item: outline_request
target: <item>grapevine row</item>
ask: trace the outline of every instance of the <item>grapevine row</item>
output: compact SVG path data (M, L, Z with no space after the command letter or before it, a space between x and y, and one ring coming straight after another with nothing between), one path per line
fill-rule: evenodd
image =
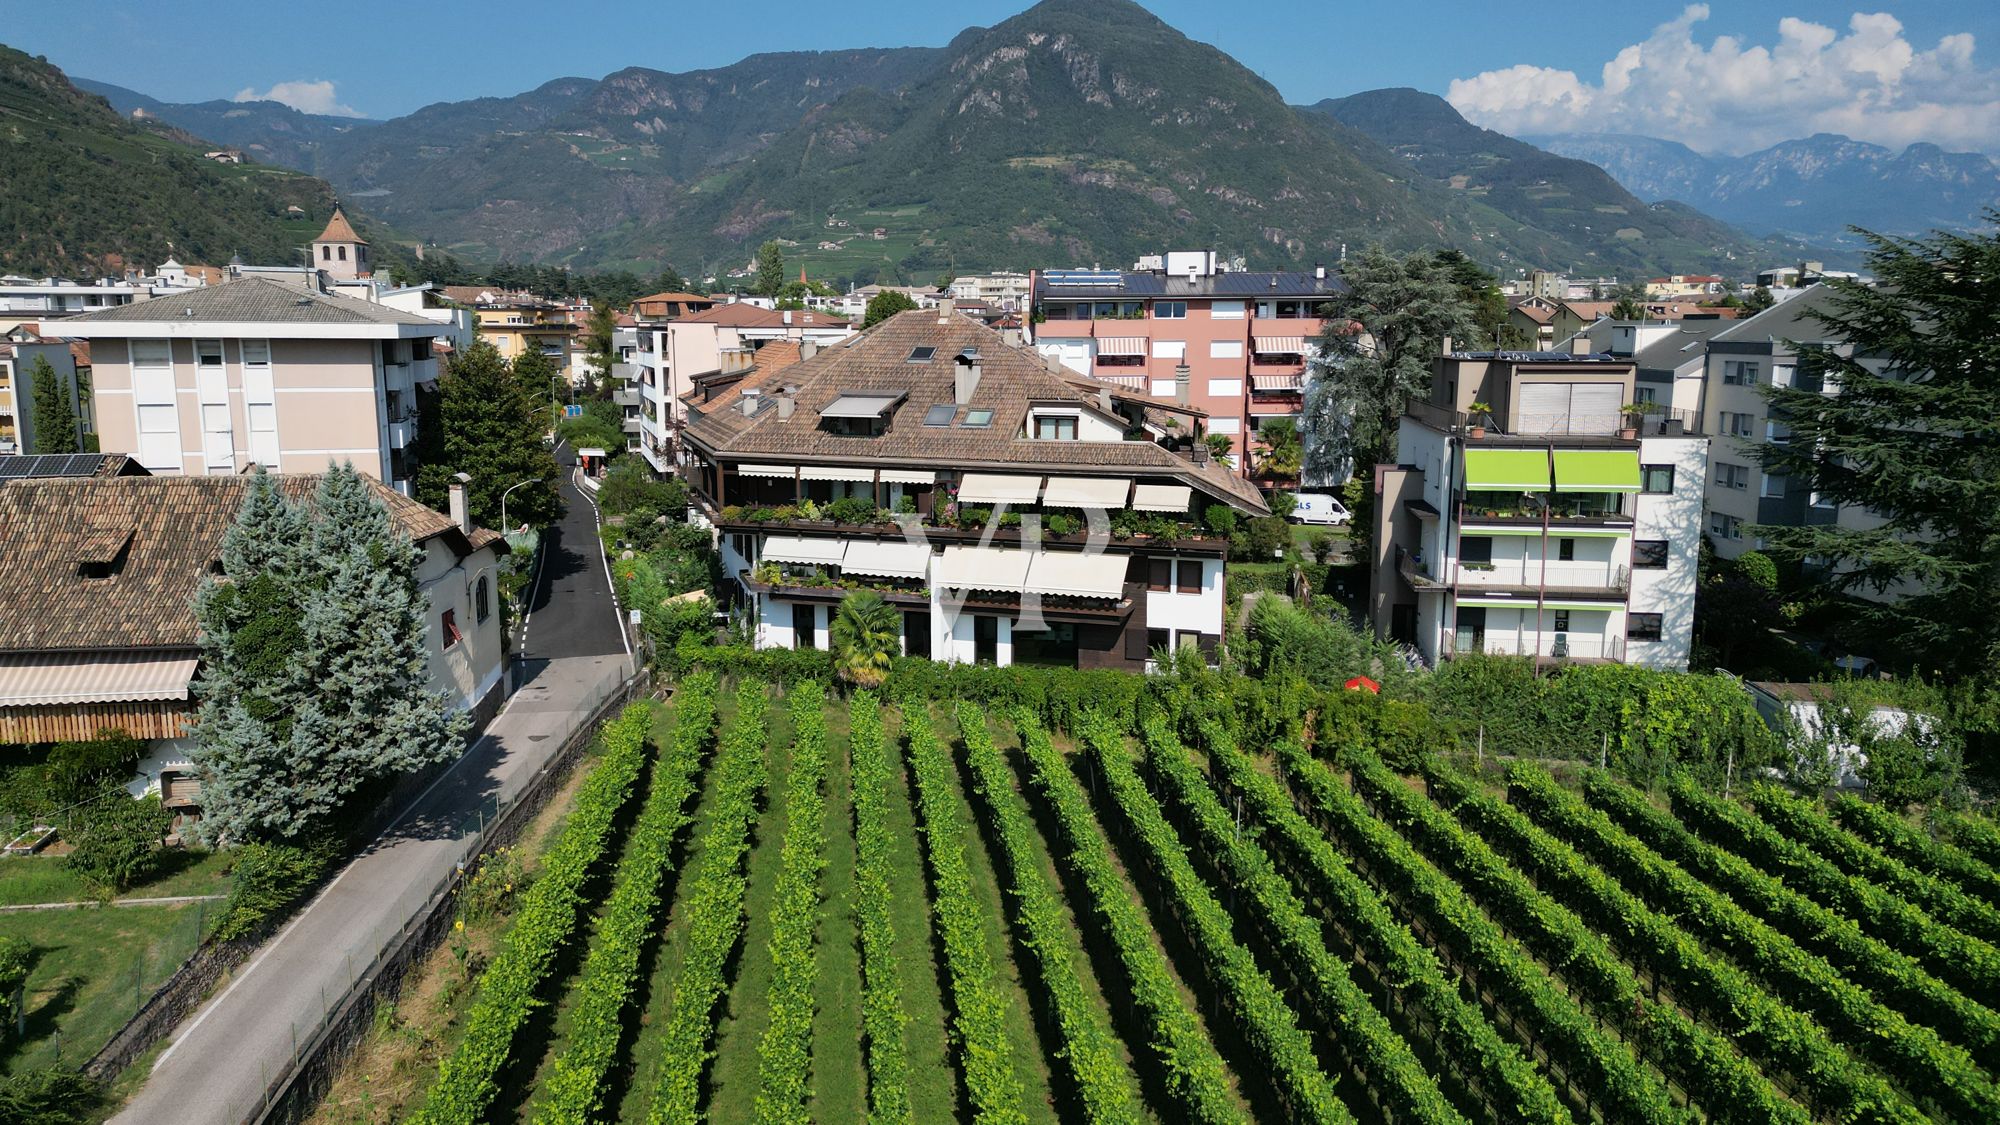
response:
M649 1125L677 1125L697 1119L703 1074L709 1060L715 1008L728 986L723 972L742 932L745 882L743 863L766 774L764 713L766 704L763 685L753 680L738 687L737 714L724 738L717 765L719 779L714 814L703 837L703 847L692 888L685 900L686 943L670 1015L659 1034L662 1058L648 1117Z
M1471 782L1444 768L1426 770L1433 796L1468 827L1508 855L1542 888L1561 896L1669 988L1679 1002L1702 1015L1753 1054L1791 1076L1797 1089L1817 1108L1831 1109L1842 1121L1917 1121L1923 1118L1887 1085L1835 1044L1817 1022L1777 1000L1744 973L1709 956L1693 937L1667 918L1650 909L1601 870L1580 859L1575 850L1540 829L1517 810L1480 792Z
M2000 910L1964 892L1956 885L1917 870L1885 854L1832 823L1818 802L1796 797L1768 783L1753 786L1747 796L1754 809L1781 832L1827 858L1854 877L1866 879L1920 907L1938 921L1953 926L1970 937L1989 943L2000 940Z
M465 1036L456 1049L439 1063L439 1077L414 1120L425 1125L468 1125L481 1119L498 1089L497 1076L511 1057L515 1038L536 1003L536 995L558 952L578 925L583 888L643 767L646 735L651 723L651 706L640 702L629 707L602 730L603 758L580 789L566 826L546 857L541 875L525 895L502 949L481 977L478 998L467 1018Z
M974 896L959 826L960 822L950 791L948 753L932 729L925 705L918 701L903 707L904 732L917 792L934 890L933 912L945 953L956 1017L955 1021L967 1091L981 1124L1027 1122L1021 1103L1023 1088L1012 1064L1005 1022L1006 1002L982 931L982 912Z
M1476 1004L1465 999L1440 966L1435 955L1420 944L1314 826L1298 812L1276 782L1256 769L1227 734L1213 726L1204 726L1204 747L1216 772L1282 844L1298 868L1295 878L1307 895L1320 901L1322 914L1333 919L1377 968L1379 974L1427 1016L1439 1055L1484 1091L1488 1103L1526 1121L1562 1121L1569 1118L1550 1083L1515 1045L1501 1038ZM1568 1009L1573 1028L1584 1033L1594 1057L1600 1050L1582 1013ZM1625 1051L1614 1051L1635 1072Z
M808 1110L814 995L818 969L816 938L821 899L820 878L825 864L824 799L822 787L826 764L826 731L823 687L816 681L805 681L792 687L789 703L794 739L787 782L786 825L775 892L769 946L774 975L769 987L770 1020L758 1045L760 1086L753 1105L758 1123L810 1125Z
M1111 860L1109 846L1090 808L1089 800L1034 715L1024 707L1015 716L1036 785L1052 811L1069 848L1068 863L1085 884L1093 907L1116 947L1132 1001L1143 1014L1152 1034L1151 1044L1169 1089L1177 1096L1189 1120L1209 1125L1240 1121L1241 1117L1229 1094L1223 1062L1202 1027L1182 1002L1163 955L1153 942L1153 933Z
M1341 1123L1352 1119L1333 1091L1333 1084L1318 1067L1311 1038L1298 1028L1295 1014L1246 948L1235 940L1229 916L1189 863L1178 837L1135 772L1121 731L1101 714L1091 714L1080 723L1082 740L1092 751L1111 794L1155 877L1160 881L1186 934L1244 1033L1271 1070L1272 1084L1290 1119Z
M573 993L578 997L570 1016L566 1049L555 1061L534 1121L539 1125L581 1125L599 1118L603 1082L623 1035L626 1007L637 981L642 949L653 933L660 900L660 885L671 865L674 840L690 819L687 808L695 789L695 775L713 737L717 689L715 674L702 672L683 679L674 695L675 725L670 748L655 764L648 794L615 874L613 891Z
M1934 814L1941 835L1966 852L1974 859L1991 867L2000 868L2000 825L1986 817L1963 813L1939 812Z
M1986 1080L1964 1048L1943 1042L1933 1030L1909 1021L1717 891L1700 882L1569 793L1538 767L1519 763L1509 774L1509 800L1547 831L1571 845L1655 909L1678 920L1680 926L1726 956L1853 1049L1871 1057L1905 1090L1927 1097L1953 1118L2000 1120L2000 1093Z
M876 1125L907 1125L912 1120L908 1089L908 1061L891 916L894 839L887 825L887 791L891 777L878 700L870 691L856 693L850 707L851 784L857 846L856 904L862 947L862 1013L869 1081L870 1122Z
M1393 1106L1400 1120L1463 1123L1466 1119L1445 1097L1410 1048L1349 975L1346 965L1328 950L1321 926L1307 915L1303 904L1260 846L1244 836L1167 724L1157 717L1144 724L1147 761L1169 797L1186 815L1203 848L1230 884L1250 899L1240 912L1253 916L1266 930L1301 987L1300 1007L1313 1012L1338 1036L1335 1045L1346 1057L1351 1068L1376 1090L1378 1107ZM1206 736L1211 743L1228 737L1217 730ZM1557 1106L1557 1120L1569 1120Z
M1918 870L1953 883L1990 906L2000 906L2000 873L1957 847L1934 839L1891 811L1843 793L1831 805L1832 817L1843 827L1902 862Z
M1453 947L1479 987L1492 993L1500 1005L1527 1018L1551 1056L1594 1091L1609 1120L1657 1123L1688 1121L1655 1078L1636 1063L1630 1051L1598 1030L1604 1017L1621 1027L1666 1069L1689 1069L1708 1084L1689 1084L1696 1097L1716 1101L1715 1120L1729 1120L1729 1107L1743 1104L1751 1121L1760 1105L1772 1108L1767 1120L1805 1120L1794 1108L1777 1100L1755 1071L1668 1006L1654 1005L1642 1012L1640 985L1600 940L1560 907L1550 904L1467 833L1453 838L1462 851L1457 873L1464 880L1474 870L1496 917L1513 922L1516 932L1542 952L1546 962L1562 966L1576 992L1596 1006L1601 1020L1597 1023L1484 913L1458 881L1446 876L1382 819L1374 815L1326 767L1289 739L1277 747L1288 776L1301 798L1367 865L1377 884L1392 887L1410 912ZM1435 826L1442 835L1458 827L1444 817Z
M1849 916L1877 938L1918 958L1929 970L1990 1008L2000 999L2000 951L1935 921L1920 908L1862 879L1851 876L1808 847L1784 836L1756 815L1681 778L1669 784L1673 813L1699 834L1781 878L1789 887Z
M1117 1051L1111 1029L1101 1009L1090 1001L1074 970L1082 951L1041 864L1034 843L1037 833L1022 797L1011 786L1007 764L993 743L981 710L961 703L957 716L975 786L992 815L1009 873L1009 885L1016 899L1015 919L1025 932L1024 943L1035 956L1043 988L1049 992L1064 1039L1063 1057L1078 1089L1088 1122L1137 1122L1142 1119L1132 1094L1132 1078Z
M1804 947L1823 957L1850 978L1977 1055L1989 1057L2000 1048L2000 1015L1977 1003L1929 972L1907 955L1870 936L1852 920L1803 895L1739 857L1700 838L1632 788L1600 774L1590 774L1585 783L1586 798L1619 825L1695 875L1719 889Z

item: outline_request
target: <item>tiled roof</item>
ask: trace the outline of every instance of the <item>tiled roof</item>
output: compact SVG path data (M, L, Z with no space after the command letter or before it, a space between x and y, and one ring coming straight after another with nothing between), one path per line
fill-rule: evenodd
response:
M1815 285L1786 298L1770 308L1749 318L1739 320L1715 337L1718 341L1760 343L1791 339L1822 339L1828 330L1817 320L1805 314L1829 308L1837 292L1831 285Z
M141 476L19 480L0 485L0 526L9 529L8 551L0 552L0 652L121 648L190 648L196 640L193 599L219 555L222 536L240 509L250 478L239 476ZM460 554L495 544L505 552L504 538L484 528L466 538L449 518L377 484L374 491L388 507L397 528L419 543L447 534ZM320 478L303 474L278 477L286 496L309 499ZM90 558L117 559L123 558L109 578L83 578L79 563Z
M147 470L127 455L97 453L93 454L58 454L0 456L0 482L17 479L71 477L107 477L127 475L149 475Z
M632 299L634 304L652 302L705 303L717 303L718 298L680 291L664 291Z
M353 325L373 324L422 326L437 329L439 324L410 313L350 297L326 294L257 275L199 289L188 290L77 315L64 321L65 328L96 323L193 322L251 322L301 324Z
M1156 405L1109 384L1051 369L1034 350L1007 344L1000 333L962 315L914 309L896 315L872 329L784 370L784 383L797 385L799 409L787 420L769 406L752 416L726 408L691 416L686 436L725 458L804 459L820 463L863 462L925 468L1061 467L1176 478L1251 511L1267 510L1258 489L1217 462L1194 463L1150 441L1046 441L1021 437L1030 404L1048 402L1095 406L1099 395L1150 407ZM907 395L881 436L866 438L830 433L817 425L817 412L842 394L886 393ZM969 347L980 351L982 375L967 408L993 410L992 425L981 428L923 425L929 406L954 402L954 358ZM928 362L908 362L917 347L935 348ZM737 402L742 396L730 393L718 401Z
M1671 371L1703 353L1705 342L1730 326L1731 321L1718 320L1684 320L1678 323L1677 330L1639 349L1633 358L1641 371Z
M340 208L336 207L328 224L321 234L317 237L316 242L338 242L367 243L353 228Z
M789 323L785 320L786 312L766 309L743 302L725 304L680 318L677 323L711 323L734 327L771 328L794 327L835 328L851 327L851 322L846 318L815 310L794 310L789 312L791 319Z
M1611 301L1577 301L1563 301L1558 307L1568 309L1572 314L1587 322L1609 315L1616 302Z
M1515 306L1512 311L1517 312L1540 324L1546 324L1550 323L1554 315L1553 311L1537 305L1523 303Z

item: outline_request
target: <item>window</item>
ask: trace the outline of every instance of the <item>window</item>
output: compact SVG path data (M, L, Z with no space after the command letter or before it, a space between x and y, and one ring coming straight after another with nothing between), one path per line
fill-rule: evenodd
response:
M928 363L934 358L937 349L933 346L915 346L911 351L907 359L908 363Z
M1635 569L1662 569L1668 565L1669 553L1669 543L1664 540L1635 540L1632 545L1632 559L1631 566Z
M1209 356L1213 359L1241 359L1244 353L1242 340L1215 340L1210 342Z
M481 575L475 586L474 601L475 618L477 623L483 624L490 616L489 581L487 576Z
M1635 641L1658 641L1662 639L1663 627L1663 613L1627 613L1627 639Z
M1740 520L1736 517L1721 513L1712 512L1710 518L1709 533L1719 539L1740 540L1742 536Z
M1553 611L1553 631L1557 633L1568 633L1571 628L1571 611L1565 609Z
M1754 432L1754 416L1747 413L1724 412L1720 412L1720 429L1725 436L1750 437Z
M1727 360L1723 364L1723 383L1727 385L1755 385L1758 380L1758 363L1745 361Z
M950 426L956 411L956 406L952 404L939 404L929 407L922 422L926 426L937 427Z
M1766 422L1765 435L1766 442L1773 444L1785 444L1789 442L1791 435L1791 430L1788 424L1772 420Z
M990 427L994 412L990 409L968 409L961 425L966 428L983 428Z
M1042 440L1073 441L1077 439L1077 429L1078 419L1074 416L1038 416L1035 421L1035 439Z
M1147 632L1148 658L1150 659L1153 653L1164 651L1171 651L1172 634L1170 630L1150 629Z
M1203 565L1199 560L1181 559L1178 563L1178 592L1185 594L1197 594L1201 592L1203 584Z
M1153 340L1151 347L1152 358L1180 360L1185 358L1186 348L1186 341L1172 340Z
M1772 387L1787 388L1794 386L1796 371L1794 365L1774 365L1771 382Z
M323 244L320 248L321 257L322 261L327 261L331 260L331 247Z
M1210 310L1211 318L1221 320L1234 320L1243 319L1245 315L1245 303L1240 300L1233 300L1227 301L1219 300L1211 303Z
M1558 539L1558 555L1559 561L1575 561L1575 546L1576 542L1574 538L1566 537Z
M1782 498L1786 495L1786 481L1783 475L1764 473L1760 483L1760 497L1769 499Z
M1233 435L1241 433L1241 419L1233 417L1211 417L1209 432L1213 434L1225 434Z
M817 616L816 607L808 604L793 604L794 648L801 649L817 649Z
M1150 394L1159 397L1173 397L1176 393L1176 380L1170 378L1164 379L1157 378L1150 380Z
M1643 465L1641 469L1642 481L1642 491L1647 494L1672 495L1674 488L1674 467L1670 465Z
M346 245L338 246L338 260L344 262L348 258Z
M196 342L195 349L198 367L207 370L219 370L224 366L222 342L218 340L201 340Z
M1818 490L1813 490L1809 497L1809 502L1812 507L1822 509L1834 509L1837 504Z
M1715 464L1716 482L1719 487L1742 490L1747 488L1749 470L1747 466L1721 462Z
M1637 386L1635 390L1635 403L1650 404L1658 402L1657 388L1649 386Z
M1241 379L1230 378L1228 379L1210 379L1208 383L1208 395L1218 397L1237 397L1243 393L1243 384Z
M1157 592L1170 592L1173 587L1173 559L1156 558L1149 561L1149 590Z
M462 640L463 636L456 624L455 617L455 610L448 609L443 611L441 618L441 635L444 648L448 649L454 646Z
M1187 314L1187 305L1185 301L1156 301L1152 303L1153 316L1157 319L1185 319Z
M412 341L412 360L417 361L425 361L432 358L432 340L427 338L419 338Z
M1461 541L1460 558L1462 563L1481 564L1491 564L1493 555L1493 538L1489 536L1465 536Z

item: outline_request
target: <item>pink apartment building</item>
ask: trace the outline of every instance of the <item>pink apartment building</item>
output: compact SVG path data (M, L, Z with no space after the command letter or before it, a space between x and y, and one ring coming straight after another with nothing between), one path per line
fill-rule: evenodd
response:
M1142 260L1134 270L1037 270L1033 294L1035 314L1030 329L1039 351L1077 372L1208 412L1207 433L1233 436L1232 460L1243 475L1256 477L1257 428L1278 417L1297 421L1302 409L1307 355L1322 326L1318 309L1344 286L1323 267L1308 271L1229 271L1219 268L1213 251L1171 253ZM1242 456L1247 443L1252 455L1247 464Z

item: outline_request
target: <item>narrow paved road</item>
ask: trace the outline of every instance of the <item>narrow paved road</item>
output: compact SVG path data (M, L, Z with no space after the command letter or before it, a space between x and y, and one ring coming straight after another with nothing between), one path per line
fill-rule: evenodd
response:
M549 537L548 550L529 603L527 658L521 665L522 685L476 745L356 858L284 929L236 973L230 983L175 1032L141 1088L114 1121L134 1125L236 1125L254 1113L271 1078L280 1073L323 1016L466 856L485 816L514 799L566 737L627 676L630 665L597 538L594 508L569 482L567 469L562 487L569 508Z

